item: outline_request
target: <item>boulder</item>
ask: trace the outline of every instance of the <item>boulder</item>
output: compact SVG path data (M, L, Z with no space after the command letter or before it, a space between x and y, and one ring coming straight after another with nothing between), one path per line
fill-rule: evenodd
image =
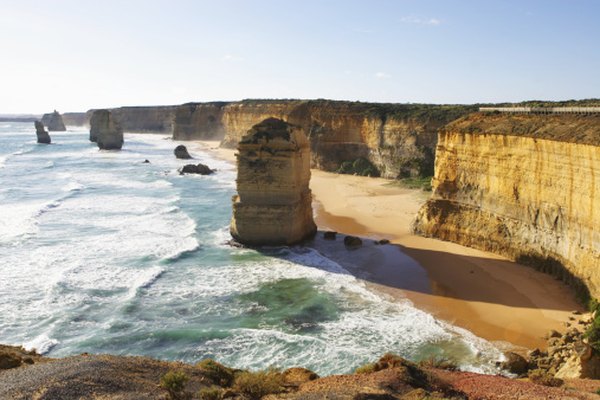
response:
M90 141L96 142L100 150L101 149L110 150L121 149L124 141L123 135L123 131L120 126L115 120L109 110L95 110L90 119Z
M37 142L38 143L46 144L50 144L51 143L51 139L48 132L46 131L45 131L43 123L40 121L35 121L34 124L36 130Z
M600 356L594 353L592 348L586 343L580 341L575 344L572 354L560 368L556 374L556 377L562 379L581 378L600 379Z
M327 231L323 233L323 236L325 240L336 240L337 232L333 231Z
M271 245L291 245L313 236L317 229L313 219L311 192L309 188L310 172L310 149L308 139L301 128L275 118L269 118L253 126L238 143L237 164L237 194L233 198L233 214L230 230L232 237L241 243L252 246Z
M61 115L58 111L54 110L53 113L48 113L43 115L42 119L42 123L48 128L48 131L67 131Z
M208 175L214 173L214 170L213 170L206 165L201 163L200 163L196 165L192 164L188 164L183 167L179 170L180 174L193 174Z
M174 150L174 155L179 159L190 159L192 158L188 152L186 146L182 145L178 145Z
M358 248L362 246L362 240L358 237L347 235L344 239L344 245L349 248L353 249Z
M32 364L35 362L40 360L41 356L34 350L28 351L21 347L4 345L0 345L0 370L4 370L9 369L16 368L24 364Z
M526 374L529 368L529 362L522 356L516 353L512 352L506 352L505 354L506 360L502 362L502 368L506 370L511 373L521 376Z

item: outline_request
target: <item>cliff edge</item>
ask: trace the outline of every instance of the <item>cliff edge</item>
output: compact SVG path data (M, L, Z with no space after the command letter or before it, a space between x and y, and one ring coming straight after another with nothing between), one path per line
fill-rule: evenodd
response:
M432 197L419 212L414 225L416 233L497 253L556 275L575 287L583 301L590 296L600 298L600 212L596 196L600 183L600 115L491 115L473 114L448 125L440 131L437 145Z

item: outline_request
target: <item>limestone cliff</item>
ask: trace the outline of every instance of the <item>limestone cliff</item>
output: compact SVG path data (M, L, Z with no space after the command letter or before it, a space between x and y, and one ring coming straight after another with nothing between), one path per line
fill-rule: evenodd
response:
M233 214L230 231L232 236L239 242L250 245L289 245L299 242L315 233L316 226L313 220L311 201L311 192L309 188L310 172L310 153L308 140L300 128L273 117L254 126L239 143L237 156L238 162L237 190L239 194L233 197Z
M44 114L42 118L42 122L48 129L48 131L67 131L61 115L55 110L51 113Z
M208 103L197 104L191 103L178 106L174 112L173 119L173 139L178 140L205 139L221 139L225 134L225 128L223 124L223 107L228 103L218 102Z
M111 150L117 150L121 149L124 142L123 131L119 124L112 115L111 111L107 110L95 110L90 120L90 141L95 141L100 149Z
M330 171L336 171L344 161L352 161L361 157L368 158L379 170L382 176L392 178L420 175L431 175L433 171L433 156L438 129L449 122L475 110L472 106L448 106L405 104L382 104L321 100L245 100L240 102L224 103L204 103L188 104L178 107L174 121L174 138L179 140L223 137L222 146L233 148L252 125L271 117L282 119L299 126L306 132L310 142L313 167Z
M586 295L588 290L595 297L600 297L600 209L595 195L600 186L600 116L538 115L484 115L474 114L448 125L439 133L432 198L421 209L415 222L415 232L498 253L556 274L581 290L581 294Z
M171 133L173 116L176 106L140 106L138 107L121 107L109 109L116 121L125 132L152 133ZM86 116L87 122L91 120L92 115L96 110L93 109L86 112Z
M65 125L70 126L89 126L89 118L85 112L70 112L66 113L63 113L62 116Z
M125 132L172 133L175 140L220 139L223 147L235 148L240 140L252 126L268 118L278 118L301 127L309 138L312 158L311 165L316 168L329 171L336 171L344 161L353 161L359 158L367 158L375 165L382 176L392 178L432 174L438 129L451 121L476 110L474 106L431 105L415 104L385 104L322 100L245 100L234 102L189 103L178 106L119 107L110 110ZM75 125L87 125L94 110L89 110L84 117L74 116L69 120Z

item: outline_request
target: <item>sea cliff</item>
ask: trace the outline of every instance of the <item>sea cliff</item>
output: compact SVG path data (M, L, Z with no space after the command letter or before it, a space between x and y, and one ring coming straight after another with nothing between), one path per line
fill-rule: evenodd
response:
M497 253L557 275L578 289L583 298L589 296L600 297L600 210L595 196L600 184L600 115L490 115L474 114L447 125L440 131L437 145L432 197L420 210L413 227L417 233Z
M84 112L68 112L62 114L63 120L66 126L89 126L89 116Z
M125 132L158 133L171 133L173 116L176 106L136 106L134 107L121 107L109 109L116 120ZM83 125L89 125L90 118L95 110L87 110Z
M267 118L274 117L301 127L308 136L311 148L312 167L328 171L336 171L344 161L353 161L361 157L369 159L384 177L392 178L431 175L433 171L434 152L438 129L452 121L475 110L474 106L457 106L402 104L384 104L323 100L246 100L232 103L191 103L180 106L176 109L173 125L173 138L179 140L222 138L222 147L235 148L242 136L254 125Z
M369 160L383 177L396 178L432 175L437 131L446 124L476 110L476 106L452 105L397 104L370 103L324 100L245 100L234 102L187 103L177 106L122 107L110 109L116 119L126 132L172 133L174 140L222 140L222 147L235 148L243 135L254 125L268 118L277 118L301 127L310 141L312 167L327 171L337 171L343 162L364 158ZM79 115L67 115L66 125L89 125L89 120L94 110L88 110L84 118Z

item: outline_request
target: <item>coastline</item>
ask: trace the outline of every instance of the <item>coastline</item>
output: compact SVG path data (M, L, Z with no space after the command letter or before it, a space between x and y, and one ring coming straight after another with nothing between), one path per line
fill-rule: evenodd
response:
M409 299L416 306L449 323L464 328L504 349L522 350L545 347L544 335L552 329L562 331L573 310L583 311L568 287L550 276L493 254L442 241L416 236L411 233L410 226L417 211L430 194L417 190L403 188L391 180L343 175L312 170L311 186L315 219L320 231L329 230L370 239L389 239L392 245L379 246L376 267L367 259L354 259L354 272L376 290L396 299ZM218 141L194 141L199 151L208 151L225 160L235 162L235 150L220 148ZM348 252L343 249L331 257L346 264L353 257L343 256ZM398 247L406 257L398 257L393 245Z

